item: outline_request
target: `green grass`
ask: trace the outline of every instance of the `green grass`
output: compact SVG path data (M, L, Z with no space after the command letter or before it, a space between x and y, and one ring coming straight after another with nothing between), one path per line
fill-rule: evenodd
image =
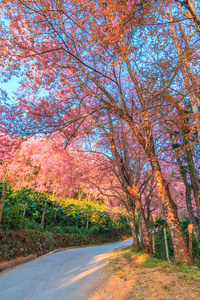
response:
M141 262L141 265L144 267L148 268L152 268L160 266L161 267L171 267L171 264L166 261L162 260L152 256L148 255L147 255L143 252L142 251L138 252L132 251L132 246L129 246L125 248L123 256L128 260L131 261L136 261L138 258Z
M172 263L167 262L166 260L162 260L153 256L145 254L144 252L140 251L141 252L136 252L132 250L132 246L129 246L123 249L123 255L129 262L134 261L132 262L139 260L141 264L141 266L145 268L149 268L162 267L162 270L166 268L170 271L176 272L185 273L193 275L197 275L200 276L200 270L198 267L194 266L189 266L186 264L178 264L177 266L176 261L174 264ZM191 279L192 281L192 276Z
M142 267L150 268L154 268L159 266L163 268L170 268L171 266L171 264L169 262L159 259L155 257L148 256L145 261L144 261L142 265L144 266Z

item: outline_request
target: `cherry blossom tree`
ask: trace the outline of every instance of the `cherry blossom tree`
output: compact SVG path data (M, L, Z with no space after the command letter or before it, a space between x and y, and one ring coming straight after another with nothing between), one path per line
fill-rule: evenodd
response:
M177 102L178 94L171 91L179 85L181 68L181 63L170 65L172 43L171 39L166 39L167 28L157 27L152 36L152 29L148 26L141 30L147 21L153 22L157 17L154 1L132 1L121 3L111 1L103 2L91 2L76 3L69 1L43 1L27 2L15 0L10 3L4 1L5 8L4 17L10 19L9 29L7 29L8 38L3 46L12 50L12 67L8 60L6 70L10 68L14 71L19 67L19 58L22 70L23 82L18 95L20 106L16 108L27 121L20 124L30 135L34 132L51 134L56 131L62 131L68 139L72 139L81 132L81 127L85 125L92 116L103 120L104 116L101 112L109 111L111 116L123 121L131 131L130 139L138 144L147 163L151 165L154 178L172 238L175 258L188 263L192 263L183 235L178 218L177 207L172 197L168 184L161 167L160 152L164 153L164 149L160 146L165 118L161 117L160 111L165 107L165 114L171 114ZM198 111L193 110L192 118L198 131ZM128 190L136 197L137 191L133 184ZM85 136L93 131L93 125L84 132ZM189 91L192 85L194 94L194 85L189 84L184 90ZM171 2L164 5L169 10ZM31 126L26 126L28 121L32 120ZM146 39L149 33L153 40ZM160 47L165 37L165 46ZM193 107L197 103L191 101ZM158 38L159 42L153 42Z

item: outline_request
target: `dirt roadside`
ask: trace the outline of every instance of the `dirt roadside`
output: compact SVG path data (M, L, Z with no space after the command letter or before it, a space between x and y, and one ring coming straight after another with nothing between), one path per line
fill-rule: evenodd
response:
M108 266L106 270L106 274L98 288L88 300L104 300L108 299L112 300L128 300L132 299L143 300L187 300L185 299L194 300L200 299L200 270L194 269L194 272L186 269L182 271L175 267L166 264L162 266L151 267L145 267L144 264L148 256L144 254L139 254L131 257L127 255L127 251L125 249L117 251L114 251L110 257Z

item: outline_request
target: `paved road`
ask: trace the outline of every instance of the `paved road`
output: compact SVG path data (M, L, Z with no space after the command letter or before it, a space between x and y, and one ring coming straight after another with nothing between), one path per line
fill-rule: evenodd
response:
M54 253L44 256L32 261L9 270L0 273L0 300L71 300L87 300L92 291L97 284L102 275L108 254L112 250L119 247L132 244L132 240L106 245L72 249Z

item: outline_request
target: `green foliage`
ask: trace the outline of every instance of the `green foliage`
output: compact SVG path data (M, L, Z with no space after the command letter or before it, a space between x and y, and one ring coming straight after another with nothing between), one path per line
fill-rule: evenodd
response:
M22 188L18 190L14 190L10 187L7 188L6 196L2 220L2 227L8 229L22 229L43 230L41 222L44 209L46 210L45 215L45 223L44 230L56 233L66 233L81 234L85 232L92 234L96 234L110 232L113 230L128 230L130 227L125 215L118 213L113 220L106 210L106 206L102 204L96 203L79 201L74 199L63 199L58 202L55 198L51 200L46 194L34 190L30 188ZM0 195L2 188L2 184L0 184Z
M155 235L155 253L156 257L160 258L161 259L165 259L166 257L166 251L164 239L164 232L163 228L166 227L167 227L166 230L167 239L169 252L169 256L172 260L173 258L173 254L174 256L173 249L172 241L171 236L168 228L164 223L164 226L156 228Z
M155 254L157 258L164 259L166 258L166 254L164 238L164 233L163 228L166 228L167 237L169 252L170 261L171 259L173 262L173 248L171 236L166 222L164 219L157 219L155 223L156 224L151 224L151 230L154 230L155 234ZM194 234L193 235L193 256L195 264L200 267L200 250L197 241ZM188 234L187 227L190 222L188 218L184 217L180 222L187 244L188 242Z

